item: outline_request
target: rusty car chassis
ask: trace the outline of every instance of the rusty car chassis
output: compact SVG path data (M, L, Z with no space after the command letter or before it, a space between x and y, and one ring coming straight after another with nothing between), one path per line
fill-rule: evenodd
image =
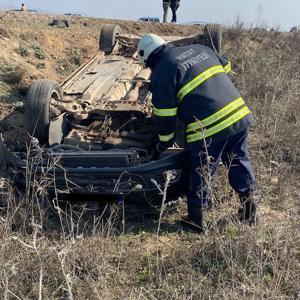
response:
M157 142L157 135L152 116L151 94L149 90L151 71L138 64L136 49L140 37L131 35L122 35L118 25L104 25L101 30L99 41L99 52L60 84L51 80L39 80L33 83L28 91L25 107L28 132L32 138L29 144L29 153L12 153L0 138L0 153L17 182L25 184L28 176L29 162L35 166L29 169L39 176L45 176L53 181L48 187L60 193L80 193L125 195L132 192L146 193L153 192L158 194L159 188L165 184L166 174L171 174L169 185L170 194L178 195L185 192L188 185L187 180L186 154L183 150L184 141L179 129L175 141L175 146L165 151L158 160L153 160L153 150ZM220 52L221 37L220 28L214 24L200 29L200 33L189 37L163 37L169 42L179 45L199 43L207 45Z

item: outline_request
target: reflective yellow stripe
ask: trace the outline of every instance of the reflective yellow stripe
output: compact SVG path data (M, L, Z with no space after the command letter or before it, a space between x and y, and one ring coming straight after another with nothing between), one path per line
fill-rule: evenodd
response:
M231 71L232 67L230 62L228 62L224 67L224 69L227 74Z
M188 83L182 88L180 90L177 95L180 101L189 93L204 82L213 76L219 73L225 73L223 66L219 65L217 66L215 66L208 69L202 73L198 75L198 76Z
M226 106L221 109L214 114L202 120L197 121L189 124L186 131L189 132L198 130L202 128L210 125L225 117L227 115L232 112L239 107L245 104L244 100L242 98L238 98L230 103Z
M238 121L243 118L251 112L248 108L249 107L245 107L240 110L228 118L217 125L210 128L201 132L195 133L187 136L187 142L189 143L197 141L202 140L215 134L227 128Z
M163 109L159 109L154 107L153 110L154 115L161 117L169 117L176 116L177 114L177 108Z
M163 142L167 142L173 139L175 135L175 132L172 133L168 135L159 135L159 140Z

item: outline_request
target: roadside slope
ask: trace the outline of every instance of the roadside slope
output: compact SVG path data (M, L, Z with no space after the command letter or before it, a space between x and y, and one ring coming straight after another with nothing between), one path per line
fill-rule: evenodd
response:
M0 188L1 213L0 240L1 244L0 257L1 270L0 291L4 298L14 294L21 299L41 298L48 299L171 299L298 299L300 295L299 283L300 279L300 205L300 76L300 36L275 32L250 32L236 28L225 30L224 47L233 64L234 72L231 76L255 115L257 123L250 131L250 150L257 182L257 196L261 217L259 224L255 227L244 226L233 220L238 208L238 200L227 183L225 169L221 168L215 194L213 207L208 213L209 230L205 236L181 232L177 221L180 216L186 213L185 204L168 207L161 220L161 232L157 235L159 215L138 205L111 207L81 204L54 213L44 192L46 181L34 179L34 188L23 195L16 194L11 184L2 178ZM151 31L163 35L189 35L197 31L197 27L78 18L69 18L70 28L60 29L47 26L53 17L34 14L0 13L0 130L15 148L24 146L24 131L23 108L16 108L16 101L22 101L28 86L35 79L48 78L60 81L81 63L94 55L98 50L98 36L102 24L117 22L126 33L141 34Z

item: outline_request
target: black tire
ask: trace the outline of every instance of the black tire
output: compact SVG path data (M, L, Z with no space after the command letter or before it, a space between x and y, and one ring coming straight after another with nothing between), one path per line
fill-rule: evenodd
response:
M63 96L59 83L55 81L49 80L38 80L33 83L29 89L26 99L25 113L27 129L29 134L38 139L41 145L48 145L49 132L50 114L49 107L51 99L62 100Z
M121 34L121 30L120 26L112 24L105 24L107 25L103 25L103 26L100 33L99 42L99 50L103 51L107 54L109 54L113 51L112 50L116 43L116 36Z
M207 24L205 28L205 36L211 48L217 52L221 55L222 53L222 30L220 25L216 24Z

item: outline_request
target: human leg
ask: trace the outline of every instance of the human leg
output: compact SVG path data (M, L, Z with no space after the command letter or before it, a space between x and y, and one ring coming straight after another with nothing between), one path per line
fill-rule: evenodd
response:
M256 211L256 205L253 200L253 194L255 183L255 178L251 166L250 162L248 149L247 144L248 130L245 130L229 138L226 146L222 154L222 160L225 165L228 169L228 174L229 182L231 186L239 196L242 206L241 216L241 220L246 221L254 222Z
M166 23L167 21L169 7L169 3L163 2L163 22Z
M226 140L220 143L208 145L207 147L204 145L196 149L188 150L190 170L190 190L187 196L188 219L193 223L197 225L200 231L204 229L203 218L203 213L208 204L211 199L212 195L211 196L213 180L217 172L219 163L221 156L223 150L226 144Z
M172 21L170 22L175 22L176 24L177 20L177 10L179 6L179 5L175 3L171 3L172 17Z

